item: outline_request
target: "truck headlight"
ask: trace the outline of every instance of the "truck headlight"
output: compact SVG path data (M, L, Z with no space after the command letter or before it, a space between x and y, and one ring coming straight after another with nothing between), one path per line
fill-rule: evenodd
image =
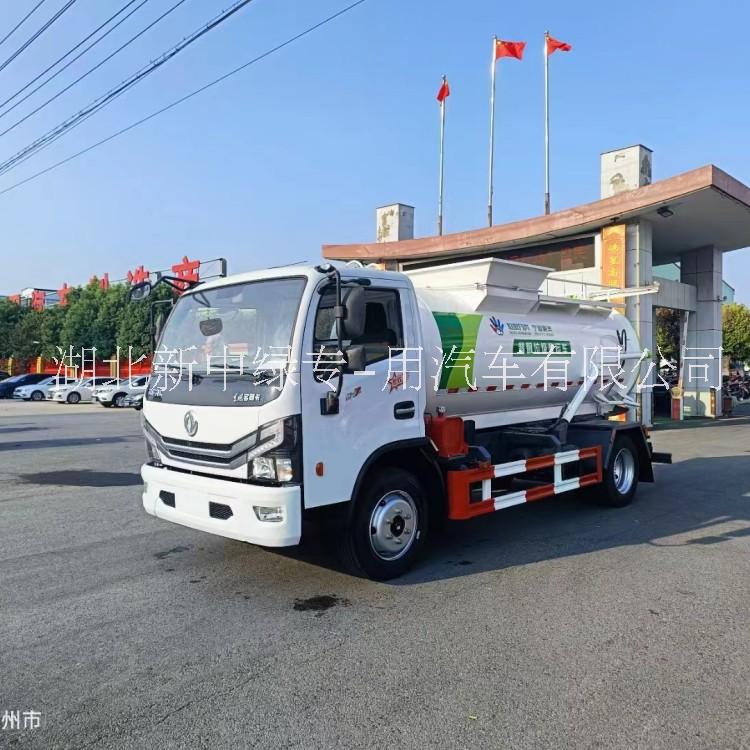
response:
M247 456L249 461L258 456L262 455L275 448L281 445L284 439L284 420L278 420L263 426L259 430L259 435L257 443L255 447L249 450Z
M301 451L300 416L293 416L262 426L259 430L258 442L248 453L248 479L264 483L279 484L300 481Z
M284 483L293 481L294 477L294 469L292 459L288 457L281 457L261 456L252 460L251 467L251 478L263 480L276 481Z
M267 456L260 456L262 457L257 457L252 460L252 477L257 479L276 480L277 476L275 464L275 459Z

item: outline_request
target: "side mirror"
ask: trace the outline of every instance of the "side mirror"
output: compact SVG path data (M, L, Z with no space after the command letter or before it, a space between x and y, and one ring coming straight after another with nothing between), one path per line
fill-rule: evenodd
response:
M150 281L143 281L131 287L128 292L128 299L132 301L140 301L146 299L151 294L152 286Z
M347 362L347 367L346 372L351 373L364 371L366 368L366 351L364 345L355 345L350 347L345 351L345 355Z
M365 298L365 293L362 287L357 286L348 290L343 300L343 305L345 313L345 318L343 322L344 338L353 339L363 335L365 328L365 315L366 311Z

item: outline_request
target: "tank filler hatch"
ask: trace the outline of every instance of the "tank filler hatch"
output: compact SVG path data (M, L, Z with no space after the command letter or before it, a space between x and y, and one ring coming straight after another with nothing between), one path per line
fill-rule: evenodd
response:
M603 317L609 316L615 306L608 302L555 297L540 294L540 286L554 269L513 261L494 258L487 258L444 264L422 269L404 270L416 288L432 292L460 296L462 303L480 312L500 310L522 314L528 313L543 306L564 310L573 316L585 311Z
M498 299L501 299L500 309L520 313L527 313L539 305L541 300L539 289L552 269L540 266L493 258L485 258L444 264L427 268L403 271L410 277L416 289L461 293L462 301L478 311L498 309Z

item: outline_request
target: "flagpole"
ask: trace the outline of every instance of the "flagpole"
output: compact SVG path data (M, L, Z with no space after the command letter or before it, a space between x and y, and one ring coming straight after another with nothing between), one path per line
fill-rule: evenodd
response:
M443 234L443 205L444 183L444 152L446 97L443 97L440 103L440 151L439 174L439 204L438 209L437 232L439 236ZM447 79L446 75L442 75L443 86L446 85Z
M492 226L493 222L493 177L494 159L495 103L496 71L497 37L493 36L491 71L490 123L489 158L488 210L488 226Z
M544 51L544 84L545 106L545 127L544 131L545 145L545 184L544 211L545 215L550 214L550 157L549 134L549 56L547 47L549 36L549 31L545 32Z

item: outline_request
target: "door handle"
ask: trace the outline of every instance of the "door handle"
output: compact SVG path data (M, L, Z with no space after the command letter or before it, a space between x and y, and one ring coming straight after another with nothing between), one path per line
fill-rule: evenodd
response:
M414 418L416 411L415 405L413 401L403 401L395 404L394 409L394 418L401 420Z

